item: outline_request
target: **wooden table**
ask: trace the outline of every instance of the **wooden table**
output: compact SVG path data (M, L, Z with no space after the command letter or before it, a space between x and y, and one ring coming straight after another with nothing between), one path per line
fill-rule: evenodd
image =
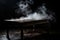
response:
M18 27L16 28L21 28L21 40L23 40L23 27L27 27L31 25L33 26L37 24L45 24L49 22L46 20L39 20L37 21L32 21L26 22L22 22L18 21L20 22L14 21L5 21L4 24L5 22L9 25L7 26L12 25L20 25L22 27ZM9 35L9 29L7 29L7 38L10 40ZM13 27L7 27L10 28L15 28Z

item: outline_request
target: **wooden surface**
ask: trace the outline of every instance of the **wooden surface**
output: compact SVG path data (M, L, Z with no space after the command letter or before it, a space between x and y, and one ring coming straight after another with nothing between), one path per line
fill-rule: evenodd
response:
M37 20L39 21L35 21L23 22L19 22L9 21L5 21L5 23L12 25L19 25L19 24L23 26L26 26L38 24L44 24L49 22L46 20Z

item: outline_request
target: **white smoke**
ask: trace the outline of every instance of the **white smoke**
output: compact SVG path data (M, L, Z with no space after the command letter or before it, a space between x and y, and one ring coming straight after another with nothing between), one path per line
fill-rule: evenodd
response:
M22 11L27 9L28 6L30 6L26 3L21 1L19 5L19 7Z
M33 0L26 0L26 2L30 4L34 4Z
M8 40L6 36L7 35L1 35L0 38L1 36L0 40Z
M25 1L20 1L19 5L19 9L20 9L22 13L26 15L26 17L21 17L17 19L13 19L7 20L5 21L16 21L23 22L27 21L40 20L45 20L45 19L49 20L53 20L53 17L52 12L49 16L47 13L47 9L44 4L42 6L38 7L37 11L36 11L32 13L32 8L31 10L27 0L24 2ZM30 0L30 1L31 1L32 0Z
M18 5L20 10L20 12L22 12L23 16L25 14L26 15L32 12L32 11L28 3L30 2L26 0L27 1L20 1ZM16 13L19 13L19 9L18 12Z

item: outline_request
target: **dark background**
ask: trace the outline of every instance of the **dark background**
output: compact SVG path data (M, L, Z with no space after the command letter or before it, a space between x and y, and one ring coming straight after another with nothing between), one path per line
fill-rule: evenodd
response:
M13 18L17 17L17 14L15 13L15 9L17 9L17 7L16 3L20 1L21 0L0 0L0 18L1 20L6 18L10 18L13 17ZM53 11L56 12L57 7L56 9L57 4L56 4L55 0L54 1L48 0L34 0L34 5L33 3L32 7L34 11L37 7L43 3L46 3L46 6L48 9Z
M58 9L59 9L58 5L59 7L58 2L57 0L56 1L54 0L34 0L34 4L35 3L32 7L34 11L36 7L37 9L37 6L41 5L42 3L46 3L47 4L46 7L50 10L54 12L55 12L56 17L56 21L57 21L55 24L52 24L51 29L52 32L53 30L57 33L50 35L51 37L50 38L51 40L58 39L60 38L56 35L59 35L60 31L59 33L60 29L59 31L58 21L59 22L58 19L59 19L58 14ZM15 13L15 9L17 9L17 7L16 3L20 1L18 0L0 0L0 26L2 22L4 19L16 18L18 14Z

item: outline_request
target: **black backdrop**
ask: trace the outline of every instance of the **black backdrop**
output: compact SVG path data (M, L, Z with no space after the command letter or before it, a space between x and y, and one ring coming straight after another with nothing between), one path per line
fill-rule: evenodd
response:
M1 0L0 5L0 20L7 18L9 18L14 17L12 18L17 17L16 12L15 14L15 10L17 7L16 3L20 1L18 0ZM40 5L43 3L46 3L46 6L48 9L56 12L56 5L57 5L55 1L55 0L54 1L48 0L34 0L34 5L32 5L33 10L34 10Z
M17 7L16 3L20 1L18 0L0 0L0 26L2 21L2 20L12 18L12 17L14 18L18 17L17 16L15 12L15 10ZM36 7L37 9L37 6L41 5L42 3L46 3L47 4L46 7L50 10L54 11L56 15L56 20L58 21L57 14L58 14L57 10L58 12L58 5L57 0L56 1L54 0L34 0L35 3L32 7L34 11ZM59 36L59 30L58 32L59 27L57 27L57 23L58 24L57 22L56 24L52 25L52 30L54 30L58 33L57 34L51 34L53 35L50 35L52 40L55 39L57 39L57 35L58 34Z

